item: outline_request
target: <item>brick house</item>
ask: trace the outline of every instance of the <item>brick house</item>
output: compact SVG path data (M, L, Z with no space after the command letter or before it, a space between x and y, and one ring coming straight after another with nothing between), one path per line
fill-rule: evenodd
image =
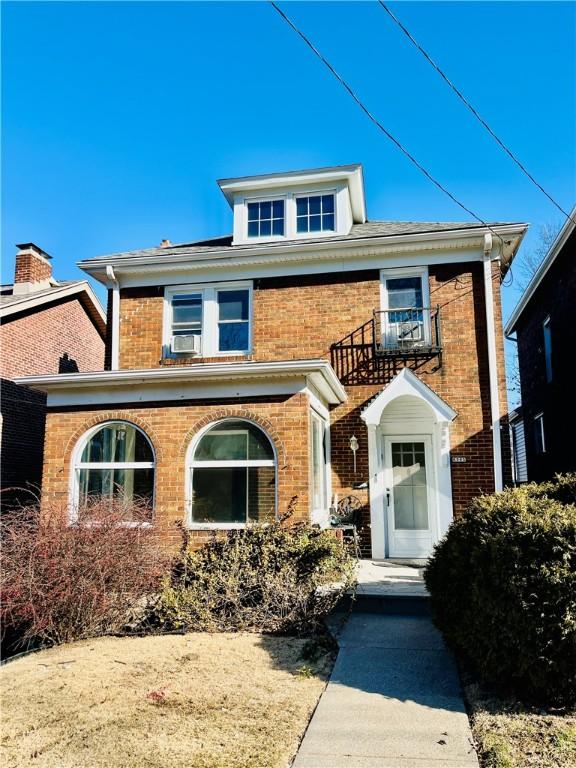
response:
M106 371L25 378L20 382L47 394L49 408L44 469L44 492L67 503L72 521L94 496L120 494L129 499L137 495L150 499L150 523L169 541L183 521L196 544L218 531L281 515L296 496L294 517L324 526L342 497L356 496L363 509L363 552L374 557L426 557L452 520L478 492L503 488L510 465L499 285L524 236L526 225L367 221L362 168L354 165L223 180L218 183L233 212L233 235L211 240L139 250L86 260L79 266L109 288L109 314Z
M516 457L525 457L528 480L540 481L552 478L556 472L576 472L576 454L570 438L576 428L576 415L573 408L566 407L574 393L573 360L566 352L576 347L576 206L557 236L514 310L506 326L506 336L516 332L522 404L521 417L515 420L514 429Z
M6 489L39 488L41 482L46 410L46 395L13 382L18 377L39 374L99 370L103 366L106 331L106 317L101 305L87 280L63 282L55 280L52 274L51 256L32 243L20 245L16 257L14 283L0 287L0 353L1 403L0 418L2 507L6 508L16 501L25 503L31 500L30 491Z

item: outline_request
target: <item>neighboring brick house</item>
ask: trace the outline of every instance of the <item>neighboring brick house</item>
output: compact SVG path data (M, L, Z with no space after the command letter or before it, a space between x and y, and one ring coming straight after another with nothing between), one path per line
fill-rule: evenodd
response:
M518 352L522 407L522 427L528 480L540 481L552 478L557 472L576 472L576 451L573 438L576 428L576 412L571 402L574 392L574 363L571 352L576 348L576 210L575 206L523 294L506 326L506 336L516 332ZM518 448L522 455L522 444Z
M1 440L1 502L4 509L18 501L24 503L31 501L30 490L38 490L41 483L46 411L46 395L15 383L13 379L28 375L100 370L103 364L106 328L105 313L87 281L60 282L53 278L50 256L31 242L17 247L14 283L0 287L0 360L1 394L0 428Z
M221 180L219 185L234 213L233 235L212 240L133 251L86 260L79 266L109 288L108 370L99 373L33 377L20 381L48 395L49 410L44 471L45 493L68 504L72 520L98 495L148 498L153 506L150 522L175 543L178 524L184 523L197 544L216 531L283 514L295 496L295 518L327 526L331 509L348 494L358 497L364 509L363 548L374 557L426 557L452 521L476 494L502 488L510 468L504 360L499 285L525 234L526 225L367 221L361 165Z

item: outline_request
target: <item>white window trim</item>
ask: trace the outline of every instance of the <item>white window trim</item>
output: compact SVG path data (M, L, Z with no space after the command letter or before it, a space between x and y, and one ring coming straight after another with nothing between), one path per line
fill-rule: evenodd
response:
M331 496L331 465L330 420L317 409L310 406L310 429L309 433L310 455L310 506L312 518L312 522L323 522L326 517L326 523L329 511ZM315 507L314 490L314 457L313 453L314 449L313 426L314 421L321 423L323 427L323 439L322 443L323 463L323 469L321 473L322 485L321 496L325 503L319 507Z
M271 195L267 196L257 196L244 198L242 209L243 213L243 219L242 226L245 242L250 243L282 241L287 240L288 213L287 211L288 203L288 195ZM257 237L248 235L248 203L258 203L279 201L280 200L284 201L284 235L266 235Z
M232 467L274 466L275 495L274 504L275 519L278 519L278 457L275 444L268 432L259 424L242 416L223 419L212 422L199 431L191 442L186 453L185 466L185 529L190 530L243 530L254 523L201 523L193 521L193 474L194 468ZM267 439L272 448L274 458L270 460L244 460L206 461L194 461L195 452L203 436L218 424L227 421L238 421L247 423L259 429Z
M431 317L430 296L429 271L427 266L421 266L417 267L393 268L380 269L380 309L385 312L389 311L388 296L388 292L386 286L386 280L405 277L420 277L422 289L422 297L423 307L428 309L423 313L424 325L424 330L426 341L431 341ZM385 314L381 326L384 329L387 316Z
M546 382L549 383L553 380L552 354L553 344L552 336L551 319L549 314L544 320L542 324L543 338L543 347L545 363L545 368Z
M544 428L544 413L540 412L534 416L533 422L534 426L538 425L540 430L540 435L542 447L542 451L538 451L536 455L542 455L546 453L545 431Z
M198 293L202 295L202 320L201 351L199 357L232 357L242 355L252 354L253 323L253 281L229 281L217 283L203 283L166 286L164 293L163 326L163 358L179 359L191 356L189 352L175 353L171 350L172 332L172 298L177 295L191 293ZM249 297L248 318L248 348L244 350L218 351L218 308L217 295L220 290L248 290Z
M78 440L72 452L70 463L68 523L71 526L77 524L79 517L79 470L84 469L156 469L156 455L153 444L147 434L139 427L131 421L123 419L111 419L97 424L85 432ZM82 462L81 457L86 445L93 435L101 429L112 424L124 424L132 427L143 435L150 447L154 458L152 462ZM154 523L126 521L118 523L119 527L134 528L152 528ZM152 512L154 515L156 491L156 473L154 471L152 505ZM99 521L86 521L86 526L99 526Z

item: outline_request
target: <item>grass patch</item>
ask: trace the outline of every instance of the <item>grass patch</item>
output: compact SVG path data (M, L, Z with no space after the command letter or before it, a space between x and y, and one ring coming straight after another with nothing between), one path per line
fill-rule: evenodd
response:
M250 634L216 634L194 633L181 636L157 636L137 638L101 638L58 647L15 660L1 669L3 733L1 763L8 768L31 766L42 768L101 768L115 766L126 768L284 768L293 756L327 680L333 655L327 650L313 660L308 657L306 640Z
M527 708L517 701L501 699L485 691L475 682L464 683L465 698L470 712L473 735L478 746L479 758L483 768L576 768L576 713L548 713Z

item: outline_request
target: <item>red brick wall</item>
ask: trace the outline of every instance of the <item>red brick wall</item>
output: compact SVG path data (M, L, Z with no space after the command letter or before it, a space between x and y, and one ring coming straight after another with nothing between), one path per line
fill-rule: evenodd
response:
M49 261L39 256L29 253L24 252L16 255L15 276L15 283L29 282L32 283L48 280L52 275L52 267Z
M308 494L309 452L308 444L309 422L308 397L302 394L292 396L220 401L199 401L125 406L112 410L108 408L53 409L48 412L43 485L44 499L65 506L68 499L71 457L74 447L87 429L98 423L113 419L123 419L133 422L144 430L153 444L156 456L155 507L155 527L166 542L176 547L181 540L177 524L184 521L184 498L186 478L186 452L195 435L207 424L226 417L247 418L261 425L273 440L278 457L278 511L285 512L292 497L298 496L294 520L308 520L309 500ZM204 531L194 531L191 537L196 544L206 540L212 534Z
M76 362L78 371L102 370L104 361L104 343L99 333L87 315L79 299L73 298L69 300L47 306L40 311L36 310L7 318L0 330L1 355L0 360L0 375L6 378L39 374L59 373L60 359L66 354Z

